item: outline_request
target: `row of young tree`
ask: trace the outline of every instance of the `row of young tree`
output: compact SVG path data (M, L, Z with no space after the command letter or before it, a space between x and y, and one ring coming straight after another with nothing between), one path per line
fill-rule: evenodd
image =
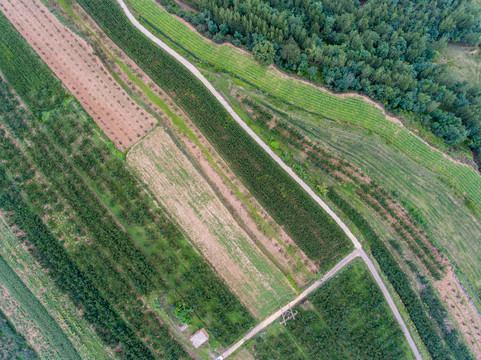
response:
M416 1L404 0L369 0L362 7L358 1L344 0L326 0L322 1L302 0L281 1L277 0L185 0L187 4L200 12L187 11L165 0L169 11L174 11L197 27L199 31L216 42L231 41L234 45L247 47L257 60L267 65L274 63L283 69L292 71L315 82L325 85L336 91L355 90L383 103L387 108L416 116L426 126L450 145L465 143L475 149L481 147L480 87L456 80L443 65L435 63L437 53L445 47L448 42L458 42L468 45L478 44L481 33L479 10L466 0L456 0L440 2L433 0Z

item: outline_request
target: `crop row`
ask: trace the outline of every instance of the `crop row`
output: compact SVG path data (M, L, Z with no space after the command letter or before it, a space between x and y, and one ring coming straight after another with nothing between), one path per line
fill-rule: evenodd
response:
M334 263L351 247L346 236L333 220L282 170L258 144L248 136L206 88L184 67L149 40L134 27L112 0L93 1L89 0L78 1L90 15L99 23L106 33L158 83L178 104L182 108L229 163L237 174L278 223L282 224L300 247L310 258L318 261L324 269Z
M476 172L471 168L454 162L433 148L404 128L387 119L381 110L361 99L356 97L341 98L331 94L317 87L281 74L275 70L264 67L254 61L250 55L230 45L217 45L210 42L160 7L152 0L129 0L136 11L156 29L195 56L234 75L282 100L326 117L363 127L379 134L384 137L405 154L429 169L447 177L455 188L479 207L481 203L481 180Z
M18 303L24 308L27 314L39 327L44 335L49 339L50 343L62 358L67 359L80 359L80 357L72 344L68 339L62 330L52 317L29 289L25 285L4 259L0 255L0 285L5 286Z
M8 21L4 15L0 11L0 32L2 35L0 38L0 67L4 75L10 83L16 83L16 91L36 114L54 108L64 100L65 94L60 81L52 81L48 67L41 61L37 55L32 56L32 52L26 42L20 40L22 36L12 29L13 27ZM28 70L34 68L39 69L33 73Z

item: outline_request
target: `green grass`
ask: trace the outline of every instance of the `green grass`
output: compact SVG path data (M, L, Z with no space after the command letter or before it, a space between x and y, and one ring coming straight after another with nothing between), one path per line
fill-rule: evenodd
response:
M477 49L475 48L471 48L453 44L447 44L446 48L441 51L438 60L439 63L445 63L449 65L448 69L455 75L458 80L473 83L479 83L481 80L481 55L479 52L475 53L471 53Z
M58 359L80 359L79 355L60 327L42 305L11 268L1 255L0 258L0 285L4 286L25 311L28 317L32 319L35 323L40 328L42 333L49 339L51 345L58 353Z
M437 173L443 175L448 182L462 194L475 203L477 208L481 209L481 179L474 169L454 162L447 158L440 152L431 147L405 128L386 119L381 110L357 97L347 97L343 98L330 94L322 89L284 75L273 69L264 67L255 62L250 55L229 45L218 46L209 42L193 30L160 7L152 0L129 0L135 10L168 37L197 57L210 63L220 69L231 73L237 76L282 100L326 117L363 127L376 133L387 139L396 147L410 158Z
M310 359L414 359L413 354L402 332L380 290L365 266L360 260L356 260L331 279L308 298L308 302L303 305L299 305L293 310L298 311L295 320L290 320L286 326L277 324L268 329L267 333L261 334L247 344L248 348L258 360L276 359L281 360Z

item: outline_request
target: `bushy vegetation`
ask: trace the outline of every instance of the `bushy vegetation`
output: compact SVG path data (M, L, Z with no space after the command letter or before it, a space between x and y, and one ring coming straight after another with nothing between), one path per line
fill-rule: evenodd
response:
M211 38L220 32L223 38L252 50L261 42L269 41L276 50L275 61L279 66L326 85L337 91L356 90L382 102L388 108L417 115L419 120L449 144L453 145L465 142L473 148L479 148L481 144L479 90L475 85L459 81L446 74L446 68L434 63L436 51L443 48L447 42L459 42L470 45L478 43L481 32L478 9L469 1L459 0L441 4L437 1L417 2L410 1L376 0L366 1L361 7L360 2L347 0L315 2L310 0L296 1L260 0L248 2L217 0L189 0L185 2L201 12L186 12L173 1L164 0L164 4L193 24L203 33Z
M72 98L44 115L41 123L21 107L6 84L0 81L0 107L4 116L2 122L9 132L1 131L0 158L3 162L1 206L12 215L8 218L25 233L24 241L33 246L33 254L42 266L47 268L62 292L67 293L76 306L82 309L83 315L95 328L102 340L124 357L146 359L156 357L187 358L185 351L158 320L155 313L146 308L141 298L155 292L175 301L184 301L209 331L212 337L224 344L232 341L253 324L253 317L223 281L196 251L165 212L153 205L152 201L118 155L92 130L93 122ZM60 219L65 219L70 226L66 228Z
M441 303L436 298L432 290L426 287L421 300L416 294L411 286L407 276L400 267L384 243L359 211L354 208L333 189L330 189L328 196L349 218L362 233L369 245L372 253L378 263L397 293L400 297L429 352L434 359L467 359L471 358L467 349L454 331L452 334L447 334L445 321L447 320L446 314ZM437 317L436 322L431 318L435 313ZM429 303L425 302L427 298L431 299ZM424 302L429 306L423 306ZM452 336L456 339L454 342Z
M33 349L29 345L23 336L22 336L16 332L14 327L8 321L5 315L0 311L0 359L11 359L34 360L39 358Z
M4 75L11 84L14 84L15 91L21 96L35 114L54 108L64 100L65 94L60 81L52 81L52 76L50 71L47 66L28 45L17 31L12 26L4 15L0 11L0 32L2 35L0 39L0 67ZM31 72L29 69L38 69L38 71Z
M48 339L53 348L57 351L61 358L70 359L80 359L80 357L72 344L68 339L63 331L34 295L25 285L4 259L0 255L0 285L5 286L15 300L24 308L28 316L38 325L42 332ZM0 165L0 182L3 191L5 173L2 173L2 168ZM4 200L5 194L2 190L0 193L0 206Z
M275 219L280 223L309 257L319 262L324 269L334 263L351 247L346 236L333 220L303 191L299 187L240 127L207 89L185 68L155 45L137 30L127 19L119 8L110 0L95 1L87 0L78 1L102 27L107 34L119 45L168 93L172 96L179 105L183 109L229 162L234 170Z
M264 339L258 337L252 344L256 358L263 359L303 359L402 359L412 358L411 351L398 324L392 314L380 290L364 265L360 262L353 262L309 297L309 301L304 305L297 306L295 310L299 312L295 319L288 322L286 326L286 333L282 332L276 336L269 335Z

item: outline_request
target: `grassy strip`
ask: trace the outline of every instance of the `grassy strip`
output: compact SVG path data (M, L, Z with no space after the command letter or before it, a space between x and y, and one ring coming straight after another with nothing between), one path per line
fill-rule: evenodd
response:
M119 7L111 0L92 1L88 0L80 0L79 2L113 40L132 58L182 107L194 122L210 140L261 203L286 230L306 254L320 263L322 268L327 268L347 253L351 246L346 236L332 219L247 135L210 93L191 73L167 54L157 47L134 27L124 15Z
M290 320L285 327L286 331L281 330L279 334L270 334L265 339L258 337L250 344L255 345L254 353L257 359L277 359L282 360L301 359L410 359L414 358L401 330L393 316L380 290L363 263L359 261L354 261L309 297L309 302L298 306L293 310L298 311L295 320Z
M18 303L25 309L28 315L39 327L51 343L62 359L80 359L80 357L72 344L68 339L60 327L37 299L30 291L2 257L0 255L0 285L5 286Z
M387 119L380 109L369 103L357 97L349 97L341 98L312 85L284 75L276 70L264 67L254 61L250 55L230 45L219 46L208 41L189 27L164 10L152 0L129 0L135 10L164 34L197 57L212 64L218 68L230 73L282 100L323 116L363 127L381 135L408 156L424 166L445 177L446 181L455 189L473 202L475 207L481 210L481 178L472 168L456 163L431 147L404 127L398 125Z
M448 354L450 354L455 358L470 359L469 352L462 343L458 344L449 337L448 344L445 344L443 339L436 324L431 317L434 313L438 315L444 311L442 305L433 298L429 297L432 306L428 309L429 317L422 302L417 296L411 287L407 276L399 266L383 242L358 210L354 208L345 200L332 188L328 192L329 198L342 210L359 229L368 243L374 257L400 297L419 333L421 338L425 344L433 359L440 359L449 358ZM437 325L444 329L444 327L439 320Z
M71 304L69 300L65 299L50 280L35 263L33 259L22 246L18 240L0 220L0 253L9 265L22 279L27 279L23 281L65 331L67 335L76 348L81 358L86 359L107 359L111 356L101 344L99 340Z

